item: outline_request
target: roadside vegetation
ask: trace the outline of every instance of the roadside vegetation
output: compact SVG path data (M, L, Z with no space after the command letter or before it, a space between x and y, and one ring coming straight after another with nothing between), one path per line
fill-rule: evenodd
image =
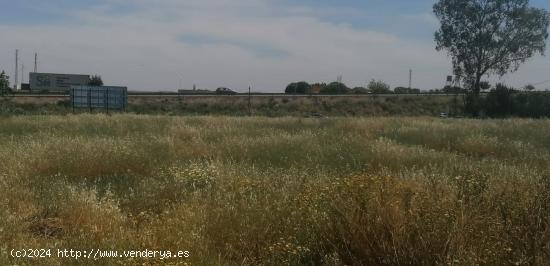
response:
M22 116L0 117L0 233L0 264L87 265L134 265L143 263L209 265L406 265L548 265L550 258L550 175L548 167L550 156L550 122L546 120L450 120L431 118L340 118L336 119L142 116L131 115L69 115L65 116ZM56 259L28 261L8 258L10 248L55 248L141 250L190 250L191 258L184 260L84 260Z
M191 115L213 115L246 116L250 113L255 116L281 117L288 116L304 117L311 116L324 116L335 117L358 116L435 116L442 112L462 113L463 105L462 96L402 96L380 97L317 97L252 97L249 110L247 97L222 96L218 97L182 97L130 97L127 112L137 114ZM62 98L0 98L0 115L65 115L73 112L69 101ZM75 110L76 113L86 112L89 110ZM93 112L102 112L102 110L96 110Z

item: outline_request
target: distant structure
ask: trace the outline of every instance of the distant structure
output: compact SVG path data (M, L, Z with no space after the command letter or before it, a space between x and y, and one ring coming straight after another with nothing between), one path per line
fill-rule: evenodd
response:
M68 92L71 88L71 86L77 86L88 85L90 79L90 75L64 74L46 73L42 73L30 72L29 77L30 90L33 91L61 92L64 93Z
M447 76L446 81L446 86L452 86L453 84L453 77L454 76L451 75Z
M26 83L21 83L20 90L23 91L28 91L26 92L30 91L30 84Z
M71 105L73 109L78 108L88 109L91 113L94 109L99 109L107 111L112 110L118 110L122 111L126 110L128 103L128 91L127 87L109 86L99 86L77 85L71 85L69 91L70 93Z
M35 53L34 62L34 72L37 73L38 71L38 66L37 68L38 64L37 66L38 60L38 53Z

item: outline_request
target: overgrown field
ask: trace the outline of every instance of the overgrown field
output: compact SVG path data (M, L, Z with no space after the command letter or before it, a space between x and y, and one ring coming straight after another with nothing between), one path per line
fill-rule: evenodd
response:
M25 116L0 118L0 265L96 265L177 264L206 265L469 265L499 265L506 264L549 265L550 259L550 120L444 120L433 118L341 118L337 119L194 117L119 115L76 115L72 116ZM131 250L189 250L191 256L186 259L59 259L14 259L9 256L10 250L24 248Z

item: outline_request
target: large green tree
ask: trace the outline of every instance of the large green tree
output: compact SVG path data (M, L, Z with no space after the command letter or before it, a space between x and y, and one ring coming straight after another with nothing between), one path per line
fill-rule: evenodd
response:
M475 95L479 94L481 87L481 81L484 76L494 74L502 76L507 73L517 71L520 65L536 54L544 55L550 22L550 16L547 10L530 7L529 0L440 0L434 6L434 13L441 23L441 27L435 34L435 40L437 44L437 51L446 50L452 58L454 73L465 81L470 92Z

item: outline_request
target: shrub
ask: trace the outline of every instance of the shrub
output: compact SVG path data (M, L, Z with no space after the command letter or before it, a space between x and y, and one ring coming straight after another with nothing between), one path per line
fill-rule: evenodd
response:
M397 87L394 89L394 93L399 94L419 94L421 93L420 89L414 88L410 88L401 87Z
M321 91L322 94L347 94L351 91L350 90L344 83L338 82L333 82L322 88Z
M309 92L311 87L307 82L303 81L299 82L297 82L289 84L286 88L285 91L286 94L305 94Z
M507 117L512 115L513 105L513 97L514 89L506 86L502 84L497 84L496 88L489 92L485 100L485 110L487 115L493 117Z
M531 92L529 93L519 93L515 94L513 99L514 101L513 110L513 114L522 117L530 117L535 118L550 117L550 94L545 92Z
M512 88L499 83L495 88L489 92L483 102L483 108L488 116L497 118L501 118L513 116L535 118L550 117L550 94L543 92L520 92Z
M368 85L368 89L370 93L375 94L389 94L393 93L390 88L390 85L380 80L378 81L372 79Z
M88 85L95 86L103 86L104 84L102 79L101 76L97 75L95 75L91 77L89 83L88 81Z

